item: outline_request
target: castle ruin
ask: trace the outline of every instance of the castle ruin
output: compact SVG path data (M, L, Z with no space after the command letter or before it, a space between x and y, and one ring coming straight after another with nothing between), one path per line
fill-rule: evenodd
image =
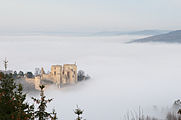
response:
M42 68L41 67L41 71L40 75L36 76L34 79L34 84L36 89L39 89L39 85L42 84L42 83L44 80L49 81L54 83L58 86L60 87L61 86L69 84L75 84L77 81L77 65L75 64L64 64L63 66L61 65L52 65L51 68L51 72L49 73L45 73L44 69Z

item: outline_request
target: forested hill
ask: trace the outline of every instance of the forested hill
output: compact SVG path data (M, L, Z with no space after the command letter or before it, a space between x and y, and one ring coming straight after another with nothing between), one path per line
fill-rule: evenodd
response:
M178 31L173 31L166 34L163 34L149 37L141 39L138 39L130 42L130 43L137 42L158 42L173 43L181 43L181 30L176 30Z

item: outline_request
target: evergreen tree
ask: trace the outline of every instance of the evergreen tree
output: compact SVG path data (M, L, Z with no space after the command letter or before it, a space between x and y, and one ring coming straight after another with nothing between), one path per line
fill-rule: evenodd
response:
M27 103L25 103L26 95L27 94L23 94L22 90L23 90L22 86L20 85L17 86L15 82L14 81L12 74L6 74L0 73L0 120L28 120L32 118L33 112L33 106L31 106Z
M56 120L57 119L55 111L53 111L53 113L50 113L46 112L47 103L49 103L53 100L51 99L46 99L48 100L44 99L47 97L44 95L44 90L42 90L46 87L44 85L40 85L40 89L41 89L40 93L40 97L42 98L38 99L32 97L32 99L33 99L35 103L39 105L38 108L38 110L34 112L35 119L36 118L39 120L45 120L49 119ZM51 115L53 114L54 116Z
M52 116L51 115L51 120L57 120L58 118L57 117L57 113L56 115L55 109L53 109Z
M3 120L9 120L14 118L15 108L14 97L14 93L13 91L16 87L15 82L14 84L12 77L11 79L10 75L5 74L1 73L0 86L0 119Z
M16 93L15 91L16 104L16 108L17 108L15 113L18 119L19 120L23 120L27 119L27 120L35 118L33 117L34 113L34 107L32 104L30 107L28 103L24 103L24 102L26 98L26 94L22 94L24 93L22 92L23 88L21 84L19 84L17 91Z
M76 120L82 120L81 114L82 115L83 114L83 110L81 110L77 105L77 107L74 111L74 112L77 116Z

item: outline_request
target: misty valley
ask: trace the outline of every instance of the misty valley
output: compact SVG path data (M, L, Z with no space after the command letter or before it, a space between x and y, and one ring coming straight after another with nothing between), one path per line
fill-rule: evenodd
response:
M48 111L55 109L59 118L70 120L70 119L74 119L73 110L78 104L84 111L83 117L90 120L126 119L130 116L138 117L139 113L142 115L160 119L166 119L168 113L173 111L173 102L181 98L179 90L181 75L180 76L181 66L180 62L181 60L181 45L176 43L172 44L164 43L134 43L128 44L127 42L137 39L143 38L148 36L129 35L111 36L93 36L75 37L71 36L67 37L57 36L42 36L37 35L33 36L0 36L0 55L8 58L8 70L12 70L21 71L25 73L32 71L33 74L35 68L39 68L36 74L45 73L47 76L52 65L60 65L64 63L69 63L71 64L76 62L77 70L82 70L86 72L85 77L88 73L89 80L84 80L76 84L58 88L56 85L51 85L45 89L45 95L49 98L53 98L53 101L48 106ZM32 92L29 88L29 84L26 84L28 101L32 102L31 97L38 97L40 92L36 91ZM114 110L115 111L109 114L110 110ZM0 70L4 69L2 64ZM43 65L44 69L40 69ZM177 102L178 106L179 106L179 102Z

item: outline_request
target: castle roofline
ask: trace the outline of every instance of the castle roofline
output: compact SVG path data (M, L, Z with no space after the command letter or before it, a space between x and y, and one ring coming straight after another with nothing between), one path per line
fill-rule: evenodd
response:
M63 66L66 66L64 67L69 66L78 66L75 64L63 64ZM53 65L50 67L62 67L62 65Z
M64 66L76 66L76 64L64 64Z
M63 65L52 65L52 67L61 67Z

